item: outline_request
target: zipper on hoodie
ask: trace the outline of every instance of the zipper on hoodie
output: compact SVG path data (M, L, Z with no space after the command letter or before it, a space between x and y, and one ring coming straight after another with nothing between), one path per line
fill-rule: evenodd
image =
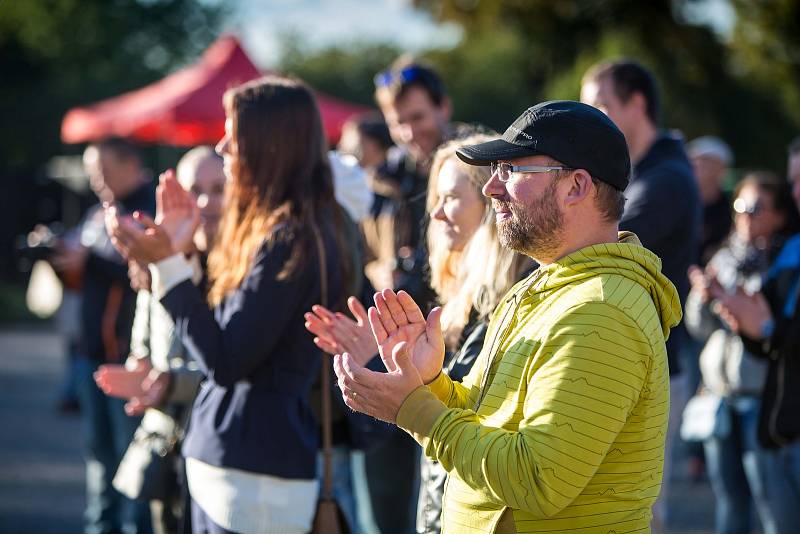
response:
M524 296L540 278L542 278L543 273L536 270L531 276L531 281L505 301L507 306L501 319L500 327L493 337L490 351L488 357L487 365L482 377L478 398L475 404L474 411L477 412L488 390L488 386L489 376L498 356L497 352L514 324L513 316L518 310ZM512 316L511 320L507 320L510 314Z

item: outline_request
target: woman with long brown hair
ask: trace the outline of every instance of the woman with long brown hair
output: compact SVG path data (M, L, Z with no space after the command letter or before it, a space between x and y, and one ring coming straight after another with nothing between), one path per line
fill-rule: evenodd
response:
M304 330L303 312L321 300L334 306L341 293L347 255L343 249L321 121L313 95L303 83L282 77L267 77L228 91L225 95L226 135L216 148L223 157L227 179L224 212L218 237L208 259L208 302L189 280L192 268L181 254L174 254L194 216L173 181L163 181L160 194L162 213L158 224L139 216L148 229L138 233L130 221L121 221L117 238L122 249L150 264L154 291L171 314L189 352L207 376L195 402L183 451L192 506L192 519L194 532L285 533L305 532L310 529L318 493L316 478L317 425L305 397L319 369L319 352Z

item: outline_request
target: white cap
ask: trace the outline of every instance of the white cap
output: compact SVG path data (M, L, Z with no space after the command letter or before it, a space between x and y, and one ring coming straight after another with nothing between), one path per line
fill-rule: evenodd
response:
M716 158L727 166L733 165L733 154L730 148L724 141L717 137L713 136L703 136L693 140L687 144L687 150L690 157L705 156L711 156Z

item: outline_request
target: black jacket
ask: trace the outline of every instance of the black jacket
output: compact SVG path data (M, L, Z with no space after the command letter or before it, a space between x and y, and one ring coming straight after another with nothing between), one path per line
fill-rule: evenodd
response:
M697 185L681 139L665 132L652 145L641 161L635 164L631 180L625 192L627 200L619 229L635 232L644 246L661 258L663 274L676 286L682 307L689 292L688 267L696 262L702 222L702 204ZM672 330L666 344L671 375L679 372L678 355L686 331L682 323Z

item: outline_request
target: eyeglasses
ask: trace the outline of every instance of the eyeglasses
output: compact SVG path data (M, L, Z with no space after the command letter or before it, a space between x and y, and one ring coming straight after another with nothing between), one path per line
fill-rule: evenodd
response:
M756 202L752 204L748 205L746 201L742 198L738 198L734 201L733 206L734 212L738 214L746 214L752 216L756 216L763 210L763 206L760 202Z
M511 178L513 173L542 173L554 171L567 171L574 170L573 168L558 166L543 166L539 165L519 166L515 166L506 162L493 162L490 167L493 175L497 174L499 180L504 183L508 182Z

